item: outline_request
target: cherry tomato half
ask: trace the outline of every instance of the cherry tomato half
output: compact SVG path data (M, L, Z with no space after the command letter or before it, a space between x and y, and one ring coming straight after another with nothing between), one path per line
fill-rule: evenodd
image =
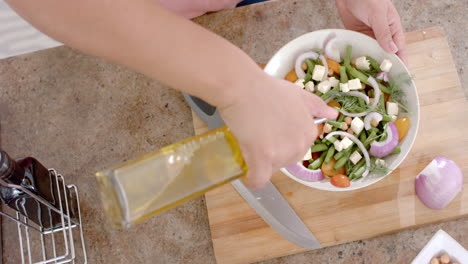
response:
M345 175L341 174L340 174L333 176L331 179L331 184L337 187L344 188L344 187L348 187L350 186L350 182L349 178Z
M399 141L401 142L406 136L408 132L410 125L410 121L409 117L402 117L400 118L394 122L395 125L398 131L399 137Z
M328 177L332 177L339 174L344 174L345 172L345 168L344 166L337 170L334 170L333 167L336 163L337 161L332 157L328 163L323 162L321 168L323 174Z

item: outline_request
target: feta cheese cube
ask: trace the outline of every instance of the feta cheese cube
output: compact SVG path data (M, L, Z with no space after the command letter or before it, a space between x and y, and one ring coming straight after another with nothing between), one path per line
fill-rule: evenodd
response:
M364 127L364 123L359 117L355 117L352 121L351 124L351 128L356 135L360 133L361 133Z
M391 116L396 115L394 116L398 115L399 110L398 105L397 103L393 102L387 102L386 106L387 114Z
M340 83L340 90L343 92L348 92L350 91L348 85L348 83Z
M342 145L341 141L337 140L333 143L336 151L339 152L343 150L343 143Z
M318 87L318 91L323 92L321 93L326 93L331 89L330 84L328 80L326 80L321 82L320 82L317 87Z
M363 88L359 79L355 78L357 79L352 79L348 81L348 86L349 90L356 90L361 89Z
M343 144L343 149L348 149L354 142L349 139L348 137L344 137L341 141L342 146Z
M357 164L362 158L362 157L358 151L355 151L351 154L350 159L353 164Z
M312 159L312 157L311 148L308 148L308 150L303 159L304 160L308 160Z
M312 76L312 79L317 81L321 81L323 79L326 70L324 66L320 65L315 65Z
M356 67L357 68L361 70L370 70L370 63L365 56L363 56L355 59L355 63Z
M304 85L304 81L306 80L302 79L299 79L293 83L299 86L299 87L304 88L305 86Z
M339 80L338 80L334 77L330 77L328 80L330 84L331 87L334 88L338 86L339 84Z
M376 159L375 161L375 165L380 166L386 166L386 164L385 160L381 159Z
M314 92L315 89L313 88L315 88L314 83L313 81L310 81L305 84L305 89L310 92Z
M389 72L392 66L392 64L388 59L384 59L380 65L380 69L384 72Z

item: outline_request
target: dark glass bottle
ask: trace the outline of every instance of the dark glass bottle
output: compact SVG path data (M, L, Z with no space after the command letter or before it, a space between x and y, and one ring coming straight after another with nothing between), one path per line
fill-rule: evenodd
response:
M63 191L63 184L60 180L58 188L55 178L50 175L48 169L35 159L30 157L14 161L5 151L0 150L0 177L8 183L22 186L36 195L41 197L54 207L60 210L60 205L57 190L60 190L62 208L65 210L65 199L69 198L70 194L67 188ZM46 229L57 227L62 224L60 215L18 188L11 188L4 186L0 186L0 197L7 205ZM71 219L75 218L76 213L73 204L69 199L68 203L70 210Z

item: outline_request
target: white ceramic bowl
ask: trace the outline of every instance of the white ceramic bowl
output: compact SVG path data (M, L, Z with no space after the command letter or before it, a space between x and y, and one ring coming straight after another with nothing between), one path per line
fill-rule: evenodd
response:
M390 78L404 72L410 73L405 65L396 55L387 53L381 48L375 40L363 34L352 31L339 29L328 29L307 33L291 41L281 48L269 61L264 69L266 73L279 78L284 78L288 72L294 69L295 60L301 54L314 48L322 48L323 43L327 36L334 32L337 38L336 44L341 52L341 57L344 58L346 45L352 45L353 49L352 54L352 58L366 55L371 56L379 62L385 59L389 59L393 65L390 72ZM410 128L406 137L400 144L401 148L401 153L397 155L391 155L385 159L388 167L392 170L398 167L408 154L415 140L418 130L420 114L420 106L417 91L414 82L410 84L402 87L406 95L406 99L410 113L400 113L400 116L404 115L409 117L411 122ZM311 182L302 180L296 177L283 168L281 171L294 180L304 185L322 190L335 191L349 191L363 188L379 181L385 177L369 174L367 177L352 181L350 187L346 188L341 188L333 186L327 178L318 182Z

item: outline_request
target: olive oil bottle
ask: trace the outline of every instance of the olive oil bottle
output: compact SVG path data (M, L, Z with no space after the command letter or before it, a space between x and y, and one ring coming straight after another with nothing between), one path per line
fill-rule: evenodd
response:
M246 173L247 169L237 142L234 136L226 126L163 148L156 152L148 154L104 171L96 173L97 178L105 211L115 225L119 227L128 227L145 219L182 203L202 194L211 189L240 177Z

